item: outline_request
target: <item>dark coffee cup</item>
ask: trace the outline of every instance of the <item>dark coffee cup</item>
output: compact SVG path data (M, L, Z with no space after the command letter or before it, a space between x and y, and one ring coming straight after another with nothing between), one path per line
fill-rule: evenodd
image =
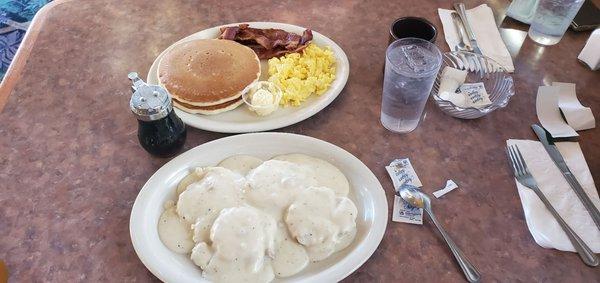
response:
M434 43L437 35L437 31L435 26L430 22L424 18L416 17L403 17L398 19L393 22L390 28L390 33L388 45L394 41L399 39L412 37L413 38L419 38Z

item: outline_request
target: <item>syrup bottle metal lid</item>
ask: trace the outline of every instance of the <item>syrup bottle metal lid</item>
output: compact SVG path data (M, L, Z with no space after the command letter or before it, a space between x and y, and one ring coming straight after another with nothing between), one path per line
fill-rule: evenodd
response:
M166 117L172 110L172 102L169 93L161 86L148 84L141 79L136 72L130 72L127 77L133 82L132 88L133 94L130 101L130 108L131 110L138 120L147 121L154 121Z

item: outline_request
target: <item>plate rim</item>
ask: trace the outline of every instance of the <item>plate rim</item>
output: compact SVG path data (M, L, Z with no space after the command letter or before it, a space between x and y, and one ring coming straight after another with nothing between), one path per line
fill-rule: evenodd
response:
M315 36L321 37L330 46L334 53L339 55L337 68L343 65L341 76L337 76L332 84L340 84L339 88L329 90L318 97L320 101L300 115L292 117L281 117L276 120L264 120L251 123L247 123L241 124L233 122L225 122L204 118L200 120L191 120L186 116L197 115L201 115L188 113L174 107L176 114L182 119L185 124L198 129L221 133L247 133L267 131L283 128L303 121L313 116L321 111L331 104L339 95L344 89L348 81L350 70L350 64L347 56L343 49L334 41L328 37L316 31L312 30L314 39ZM149 82L156 77L151 71L157 68L158 63L165 53L176 45L190 40L198 34L223 27L242 24L257 25L272 25L276 28L293 29L305 29L307 28L296 25L285 23L267 21L265 22L248 22L230 23L207 28L193 33L182 38L173 43L162 51L154 60L148 70L146 81Z
M140 239L138 240L133 231L144 227L142 226L143 211L140 211L140 203L142 198L147 198L152 195L149 183L161 175L169 172L169 167L176 166L180 159L184 159L205 147L209 148L216 145L230 140L243 139L249 136L265 136L265 138L272 138L281 137L304 140L310 143L320 143L337 151L333 156L345 155L345 158L349 158L351 162L357 164L368 176L368 178L374 180L377 186L368 189L372 192L373 204L379 204L373 207L375 211L374 215L379 215L379 219L374 217L372 227L367 233L364 240L364 247L359 250L357 249L352 252L357 252L356 259L350 258L350 254L342 258L338 263L344 261L350 261L345 269L343 265L333 270L324 269L329 272L322 275L319 272L313 275L307 280L314 280L339 281L347 277L363 265L375 252L383 239L387 228L388 220L388 208L389 206L383 185L367 165L363 163L360 159L344 149L332 143L309 136L291 133L269 132L263 132L259 133L249 133L225 137L207 142L190 149L164 164L151 175L141 189L135 199L130 212L129 227L130 237L132 245L137 256L143 264L151 273L164 282L170 282L154 264L148 261L146 257L149 252L142 251L143 246Z

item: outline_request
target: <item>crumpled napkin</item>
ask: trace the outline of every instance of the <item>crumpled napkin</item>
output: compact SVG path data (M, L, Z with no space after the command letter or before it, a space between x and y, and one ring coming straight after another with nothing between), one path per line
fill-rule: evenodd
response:
M600 232L587 211L548 154L541 143L537 141L509 139L507 145L516 144L521 152L530 171L544 195L567 223L590 248L596 253L600 253ZM561 227L542 202L532 190L522 185L515 179L523 208L527 225L536 243L545 248L553 248L558 250L575 252L574 248ZM570 169L596 207L600 207L600 199L590 172L578 142L561 142L556 144Z
M514 65L512 59L508 50L502 39L496 24L492 10L487 4L483 4L474 8L466 10L466 14L476 39L479 47L484 55L492 59L500 64L509 72L514 72ZM446 42L452 51L460 40L451 16L452 10L442 9L438 9L438 13L443 26Z

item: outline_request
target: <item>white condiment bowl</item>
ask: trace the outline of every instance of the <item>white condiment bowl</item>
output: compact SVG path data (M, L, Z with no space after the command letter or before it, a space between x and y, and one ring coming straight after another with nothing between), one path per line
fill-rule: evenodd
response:
M260 116L265 116L270 114L277 110L283 94L281 89L274 83L267 81L256 81L250 88L250 89L242 94L242 99L247 106L248 106L250 110L256 112ZM252 99L254 94L261 89L266 90L271 93L274 97L272 105L257 105L252 103Z

